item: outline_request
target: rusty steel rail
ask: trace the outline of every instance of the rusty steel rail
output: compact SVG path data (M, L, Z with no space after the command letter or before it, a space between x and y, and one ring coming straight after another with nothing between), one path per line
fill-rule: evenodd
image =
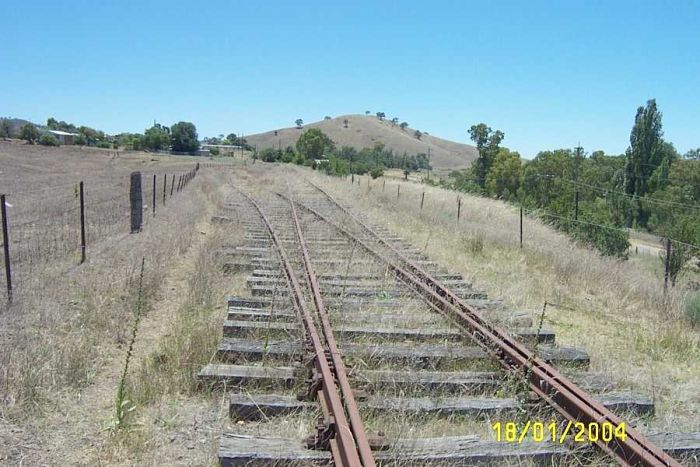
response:
M365 436L364 443L354 437L356 426L351 427L345 413L345 407L335 383L336 376L327 359L326 351L315 325L309 306L304 298L303 291L292 265L280 241L266 215L256 202L250 197L241 191L237 190L255 207L262 219L282 262L284 274L290 289L296 310L301 315L308 344L313 353L313 360L314 366L310 392L315 392L321 406L324 417L324 424L317 426L316 444L317 448L328 443L335 464L343 466L374 466L371 450L367 460L367 453L364 447L368 442Z
M565 418L571 422L596 423L609 422L616 428L625 422L608 409L604 407L554 368L504 332L481 317L480 313L387 242L372 229L341 205L321 187L308 182L317 189L335 206L392 253L399 261L394 260L359 238L351 232L312 208L300 203L300 206L335 228L387 264L400 279L413 287L427 300L431 307L452 319L479 345L498 360L503 367L512 372L522 372L528 380L531 389ZM615 437L609 442L598 440L595 444L613 457L622 465L645 466L668 466L681 467L679 463L629 425L625 424L626 439L622 440Z
M320 286L312 265L305 239L302 232L294 200L290 195L289 201L293 216L296 232L300 245L308 284L312 292L312 297L321 322L321 327L329 350L335 376L339 385L349 420L351 429L355 440L360 458L364 466L374 466L375 464L371 449L348 378L346 369L336 342L325 305L321 296Z

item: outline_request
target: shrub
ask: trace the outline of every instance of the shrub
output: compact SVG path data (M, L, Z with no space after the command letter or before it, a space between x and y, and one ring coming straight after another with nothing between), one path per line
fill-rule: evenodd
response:
M217 156L221 153L220 152L219 148L210 148L209 153L213 156Z
M54 135L50 134L43 134L39 139L39 144L46 146L59 146L60 144L58 140Z
M24 124L20 129L19 137L24 140L31 144L33 144L40 136L38 129L34 125L30 124Z
M371 169L370 174L373 179L375 179L382 176L383 174L383 167L379 166L378 166Z
M110 149L112 149L112 144L106 141L98 141L96 145L97 148Z
M685 308L686 314L688 318L693 325L700 325L700 292L697 292L687 298L685 304Z

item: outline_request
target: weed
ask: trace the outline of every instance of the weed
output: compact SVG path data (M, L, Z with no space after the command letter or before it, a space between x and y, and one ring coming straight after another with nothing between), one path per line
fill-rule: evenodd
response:
M125 385L129 367L130 360L132 356L138 330L138 326L142 315L143 307L143 282L145 262L145 258L142 258L135 311L134 323L132 328L131 337L117 391L115 402L115 412L113 421L111 426L112 430L117 430L123 426L124 420L127 414L134 410L135 406L130 406L130 401L125 398Z
M484 251L484 240L483 236L479 233L471 236L465 240L466 245L469 252L474 255L482 255Z

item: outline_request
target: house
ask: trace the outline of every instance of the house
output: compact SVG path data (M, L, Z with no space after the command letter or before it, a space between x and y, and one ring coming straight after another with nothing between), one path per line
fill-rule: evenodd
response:
M73 145L75 138L79 135L76 133L72 133L56 130L48 130L50 134L51 134L63 145Z

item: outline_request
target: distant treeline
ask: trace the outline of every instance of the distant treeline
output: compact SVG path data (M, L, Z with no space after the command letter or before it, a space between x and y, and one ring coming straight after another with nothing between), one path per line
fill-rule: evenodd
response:
M32 144L36 142L51 146L56 146L60 143L48 130L56 130L75 134L73 141L75 145L117 149L161 151L167 150L179 153L195 154L200 146L196 127L193 123L181 121L170 126L166 126L155 122L152 127L145 129L143 133L130 133L126 132L114 135L109 135L102 131L83 125L77 125L50 117L47 121L45 126L37 126L30 123L26 123L16 131L12 127L9 119L0 119L0 137L15 137L23 139ZM239 146L244 149L251 149L244 138L238 136L233 132L227 136L221 135L217 138L203 138L206 144ZM212 155L218 154L218 149L212 147Z
M521 159L518 153L499 146L505 135L482 124L471 126L470 133L480 155L470 169L452 172L441 184L452 189L481 194L510 201L536 212L548 221L577 238L596 246L603 254L626 257L629 246L626 228L642 229L674 240L671 260L683 263L697 251L692 245L700 245L700 149L694 149L681 156L671 144L663 139L661 113L653 99L638 109L630 136L630 145L624 155L607 155L600 151L587 154L582 147L543 151L530 161Z
M295 147L289 146L285 149L265 148L255 156L266 162L277 162L294 163L300 165L306 165L325 172L331 175L344 176L351 174L369 174L375 178L381 176L386 168L398 168L404 171L404 175L423 169L431 169L427 155L423 153L408 155L407 153L397 154L380 142L369 148L364 148L359 151L352 147L345 146L337 148L332 140L320 130L315 128L304 131L298 140Z

